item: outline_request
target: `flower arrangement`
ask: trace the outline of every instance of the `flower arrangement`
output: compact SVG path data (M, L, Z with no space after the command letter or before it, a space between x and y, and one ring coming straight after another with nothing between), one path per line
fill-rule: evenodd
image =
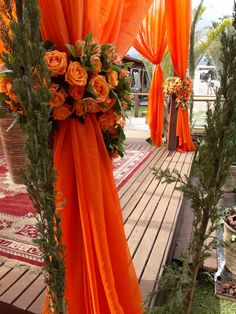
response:
M164 92L166 95L170 95L175 94L176 96L176 107L180 106L180 104L184 110L187 107L189 98L190 98L192 86L192 81L190 78L186 78L182 80L178 77L168 77L163 84L163 88Z
M123 143L125 139L124 129L125 121L125 111L130 109L132 103L130 91L130 78L127 68L130 64L122 64L120 56L117 53L113 44L107 44L101 45L93 38L91 32L82 40L77 40L74 45L66 44L70 53L69 56L64 52L57 51L52 43L45 43L47 50L44 59L45 63L52 74L49 89L51 96L49 104L52 108L52 120L64 120L68 118L75 118L84 124L86 114L91 113L96 114L107 149L111 158L123 155L124 148ZM20 116L24 116L24 113L17 98L14 93L10 73L4 72L0 78L0 99L3 106L16 113Z

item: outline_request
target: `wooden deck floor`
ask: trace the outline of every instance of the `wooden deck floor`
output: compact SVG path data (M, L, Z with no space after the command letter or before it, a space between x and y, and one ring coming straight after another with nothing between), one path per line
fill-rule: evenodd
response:
M147 150L152 151L151 155L140 167L119 191L119 195L123 211L124 225L130 249L143 294L144 300L154 285L155 279L162 274L163 267L172 253L175 234L181 212L181 205L183 200L183 196L180 192L175 190L175 184L167 184L154 179L152 172L151 167L177 169L183 174L189 175L194 157L194 153L186 153L170 152L164 148L156 148L148 144L130 143L126 147L130 149ZM0 314L28 313L40 313L41 307L44 297L45 286L43 282L43 276L40 270L34 270L30 269L26 266L12 266L7 263L3 263L0 267Z

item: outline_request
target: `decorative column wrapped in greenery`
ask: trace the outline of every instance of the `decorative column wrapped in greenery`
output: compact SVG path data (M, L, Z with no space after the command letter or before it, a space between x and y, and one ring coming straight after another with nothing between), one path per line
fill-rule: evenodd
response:
M48 105L50 97L48 90L48 85L50 77L47 69L43 61L45 52L40 36L40 18L37 0L29 0L15 1L17 16L15 18L15 10L10 0L3 0L0 10L0 36L5 48L7 52L2 53L1 58L7 69L12 72L7 74L12 80L13 83L12 88L24 111L25 122L22 126L27 135L27 142L26 147L29 163L29 168L25 178L25 182L31 200L36 210L37 214L39 236L36 241L42 252L45 263L45 277L53 307L56 313L66 313L66 307L64 298L65 282L64 249L62 242L62 235L60 225L60 217L56 214L55 199L56 194L54 188L56 177L52 162L52 151L49 147L49 139L52 129L52 123L50 120L50 114L51 110ZM10 22L9 26L6 20Z

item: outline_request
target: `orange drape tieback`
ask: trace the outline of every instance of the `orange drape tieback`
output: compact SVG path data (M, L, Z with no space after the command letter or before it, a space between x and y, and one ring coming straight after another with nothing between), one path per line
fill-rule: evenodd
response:
M75 119L69 119L61 122L55 135L54 158L54 165L58 173L57 190L61 192L66 200L65 206L60 212L62 219L63 241L66 247L66 298L68 302L68 314L139 314L143 313L141 293L125 236L120 204L112 172L111 164L95 114L87 114L84 125ZM65 44L74 44L76 40L81 40L87 33L92 32L94 37L101 43L114 43L117 47L119 53L122 57L132 44L142 20L145 15L151 0L98 0L39 0L42 12L41 30L43 39L51 41L56 44L58 50L68 52ZM44 314L49 314L48 306L48 299L45 301Z
M154 0L140 27L135 41L133 46L138 50L138 52L155 65L155 69L153 75L149 93L147 118L146 121L149 125L152 140L155 145L160 146L162 143L162 134L164 114L164 94L162 89L162 85L164 81L163 73L160 65L167 45L165 14L165 0Z
M182 79L185 79L188 63L189 46L190 38L191 21L192 7L192 0L165 0L166 22L168 47L170 54L175 74ZM189 123L188 110L186 109L183 110L181 106L179 106L178 111L176 131L176 136L178 136L178 144L177 151L194 151L195 147L192 141Z
M164 117L164 94L162 86L164 81L164 77L162 69L160 64L155 65L155 69L153 74L152 81L149 93L148 105L148 109L146 121L149 124L151 133L151 137L154 144L158 146L161 146L162 142L162 133Z
M191 134L189 125L189 121L188 108L184 108L184 110L181 105L180 105L178 109L177 121L176 134L177 138L178 136L178 147L177 149L179 152L194 151L196 150L194 143L193 145Z

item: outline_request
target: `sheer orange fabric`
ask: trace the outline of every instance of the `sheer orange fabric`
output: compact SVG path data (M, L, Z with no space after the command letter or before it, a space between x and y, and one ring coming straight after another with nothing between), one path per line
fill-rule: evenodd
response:
M165 0L166 12L166 19L167 33L168 47L172 61L175 73L178 76L182 79L185 78L188 65L188 56L190 35L191 21L191 0ZM195 147L192 141L189 126L188 110L184 110L179 106L178 111L176 134L178 138L178 151L194 151Z
M150 90L148 102L148 106L147 121L150 128L152 141L159 147L162 143L162 133L164 114L164 95L162 87L164 80L163 72L160 64L167 45L166 35L165 12L165 4L164 0L154 0L143 21L133 46L140 52L141 56L142 55L151 62L156 65L153 75Z
M61 122L55 136L54 157L54 165L58 172L57 189L62 192L66 199L66 204L61 211L62 220L63 238L66 245L67 262L66 267L66 297L68 301L68 314L106 314L110 313L125 314L137 314L142 312L140 291L125 237L120 205L112 173L111 165L95 115L87 114L85 124L82 124L76 120L70 119ZM42 33L44 40L48 39L57 44L58 49L65 50L64 44L73 43L91 31L102 42L113 42L118 45L119 52L123 54L129 47L137 32L139 25L147 7L148 1L144 0L96 0L39 0L42 11ZM50 313L46 303L42 313Z

